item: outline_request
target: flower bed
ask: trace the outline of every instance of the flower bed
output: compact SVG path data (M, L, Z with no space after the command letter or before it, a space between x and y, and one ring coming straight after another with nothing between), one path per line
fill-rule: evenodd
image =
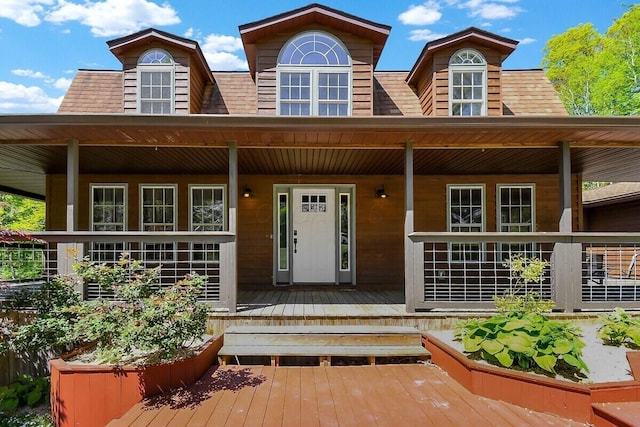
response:
M640 382L636 376L635 380L592 384L580 384L483 364L470 360L466 356L432 335L427 334L423 338L423 344L431 353L433 362L446 371L453 378L474 394L514 404L533 410L551 413L578 421L594 423L596 419L591 404L601 402L624 402L640 400ZM640 371L640 359L637 352L628 352L628 358L632 371L637 376Z
M147 397L165 393L172 389L193 384L213 364L217 364L217 354L222 345L222 335L207 340L192 357L174 362L149 366L124 366L72 364L62 359L50 360L51 374L51 406L54 423L58 426L104 426L112 420L120 417L138 402Z

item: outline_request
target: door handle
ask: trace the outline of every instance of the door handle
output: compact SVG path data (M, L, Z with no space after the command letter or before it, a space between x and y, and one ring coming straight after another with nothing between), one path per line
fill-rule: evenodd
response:
M297 253L297 243L298 239L296 238L293 239L294 247L294 253Z

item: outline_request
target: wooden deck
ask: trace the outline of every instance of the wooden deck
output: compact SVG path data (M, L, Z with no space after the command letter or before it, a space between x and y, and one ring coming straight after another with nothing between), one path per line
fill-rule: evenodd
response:
M110 427L127 426L306 426L487 426L586 426L579 423L473 395L435 366L421 364L400 365L305 367L235 366L213 367L193 386L169 396L162 396L139 403L121 418L110 423Z

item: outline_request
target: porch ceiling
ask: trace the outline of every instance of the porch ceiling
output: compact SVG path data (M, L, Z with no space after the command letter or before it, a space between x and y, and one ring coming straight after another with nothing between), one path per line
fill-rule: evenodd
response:
M278 117L196 116L81 115L56 114L52 115L20 115L0 116L0 189L11 189L38 195L45 194L44 174L66 172L66 143L73 138L80 143L80 173L133 173L142 174L161 173L226 174L228 170L228 142L235 141L238 147L240 174L383 175L404 173L404 145L411 141L415 149L415 174L465 174L556 173L558 169L558 143L570 140L574 172L582 173L585 180L640 181L640 118L528 117L486 117L480 118L400 117L296 118Z

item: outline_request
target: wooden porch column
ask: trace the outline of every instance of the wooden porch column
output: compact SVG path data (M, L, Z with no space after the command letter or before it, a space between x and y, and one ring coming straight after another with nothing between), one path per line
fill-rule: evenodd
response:
M236 236L231 242L225 243L227 246L228 262L223 266L225 272L224 277L226 278L225 282L228 292L228 296L229 312L235 313L237 309L237 220L238 190L238 164L237 147L235 142L229 142L229 231Z
M409 314L415 312L416 301L415 300L415 292L416 278L414 272L414 243L409 239L408 235L414 231L414 194L413 183L414 179L413 164L413 143L407 142L405 146L405 208L404 231L404 251L405 273L405 296L406 310Z
M78 225L78 208L79 164L79 141L71 138L67 143L67 164L66 187L67 196L66 201L66 231L70 233L77 231ZM83 243L73 242L57 244L57 271L59 275L74 275L73 265L81 261L84 255L83 247ZM75 287L84 299L84 287L80 281L76 281Z
M554 258L554 280L556 292L556 306L564 311L573 311L579 304L581 296L582 277L581 266L581 244L568 242L566 243L556 243L553 254ZM560 153L559 160L560 207L559 224L559 233L572 233L572 201L571 152L569 142L561 142L559 146Z

